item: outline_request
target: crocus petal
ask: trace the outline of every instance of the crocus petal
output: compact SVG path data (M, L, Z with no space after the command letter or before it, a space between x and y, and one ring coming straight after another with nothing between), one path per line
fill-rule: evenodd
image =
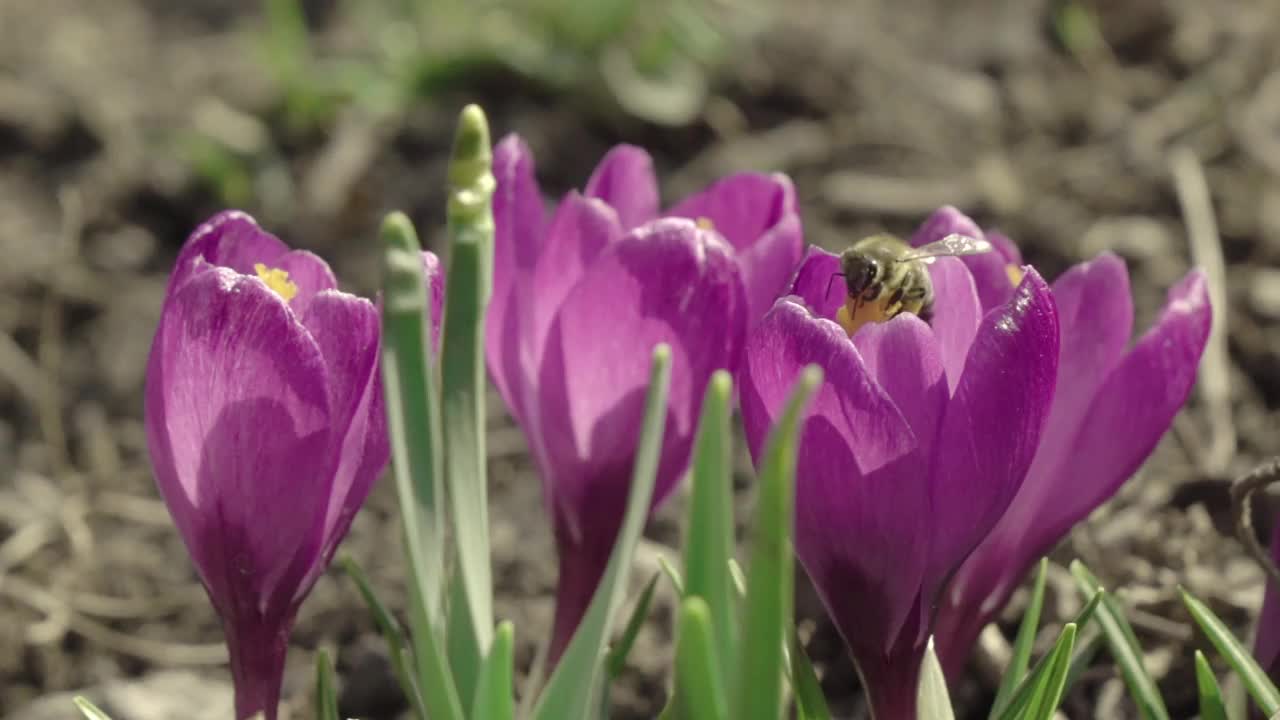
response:
M1018 544L1036 557L1065 532L1118 490L1120 485L1136 471L1167 430L1190 393L1211 325L1211 311L1205 276L1196 270L1168 292L1168 301L1157 323L1144 335L1098 387L1073 434L1045 439L1069 449L1054 466L1036 457L1025 502L1019 497L1008 516L1009 527L1023 530Z
M613 471L621 458L628 469L634 452L653 346L664 341L672 346L671 400L663 456L672 459L661 468L655 503L671 489L684 464L703 388L715 368L735 367L745 336L745 298L730 249L715 235L684 219L663 219L641 226L603 252L565 299L550 332L540 374L539 396L544 427L563 430L545 438L552 466L554 491L575 508L586 508L573 499L584 489L580 486L606 469Z
M929 326L915 314L903 313L887 322L866 324L853 339L862 357L867 371L877 384L887 392L915 435L921 463L927 468L949 394L938 345Z
M840 260L838 256L816 246L810 246L796 271L789 294L798 296L814 315L828 319L834 319L839 309L844 303L847 293L847 287L841 274Z
M1020 250L1015 243L1004 234L998 231L988 230L985 233L985 239L989 241L1002 258L1007 265L1020 266L1024 264Z
M810 414L804 423L797 469L795 542L797 554L847 641L857 654L879 655L891 644L914 607L928 549L927 515L919 510L926 502L927 467L917 448L915 436L890 397L872 379L857 349L835 322L813 317L796 297L782 299L751 334L739 382L743 421L751 453L758 463L768 433L782 410L788 392L803 367L813 362L824 369L826 380L810 404Z
M272 268L282 270L288 273L288 279L296 288L296 293L289 301L289 305L299 317L304 316L313 297L318 293L337 289L337 280L326 262L318 256L306 250L295 250L286 253L267 263ZM256 270L250 270L249 274L256 274Z
M289 252L289 248L275 236L260 228L251 216L241 211L231 210L219 213L198 227L192 232L179 254L169 281L169 292L176 290L195 272L213 266L227 267L246 275L255 275L255 263L271 265L279 258Z
M962 261L967 265L973 276L983 308L988 311L1007 302L1015 293L1006 268L1010 263L1001 249L1008 250L1006 241L992 252L962 257ZM944 206L935 211L912 236L911 245L920 246L940 239L949 234L955 233L979 239L987 239L980 227L970 218L951 206Z
M1259 614L1257 632L1254 649L1254 656L1261 667L1274 681L1280 671L1280 594L1269 576L1266 580L1266 586L1263 604ZM1271 562L1280 566L1280 524L1277 524L1272 536L1270 547Z
M587 197L601 199L614 208L624 229L629 230L657 217L659 205L658 187L651 158L647 152L639 147L624 144L613 147L599 163L587 183L583 193Z
M197 274L166 300L149 364L146 393L146 428L158 484L213 601L225 619L264 613L293 597L294 586L316 560L331 478L329 393L325 362L316 344L279 297L258 279L221 268Z
M332 412L333 439L329 451L335 454L333 483L325 516L322 555L326 560L332 556L389 457L389 444L383 419L372 416L376 401L380 333L378 312L373 302L333 290L316 295L302 321L318 344L327 366ZM309 582L300 587L295 599L299 601L309 588ZM323 564L317 564L316 575L323 570Z
M524 304L528 297L528 279L542 250L543 232L543 208L531 152L518 136L509 135L494 148L493 169L496 180L493 207L495 225L493 291L490 308L486 314L485 341L486 361L490 375L509 408L518 419L526 416L526 400L531 370L527 362L521 357L522 335L528 327Z
M743 173L722 179L701 193L691 196L669 211L668 215L708 221L735 249L747 292L750 316L756 323L770 309L792 275L803 250L803 239L800 220L796 208L794 188L786 175L776 174Z
M529 344L529 356L536 366L540 358L551 323L564 299L603 249L619 240L624 235L616 211L602 200L586 197L571 191L557 209L548 227L545 248L533 274L532 292L522 301L532 306L532 325L526 334Z
M962 374L967 356L983 315L983 311L971 273L960 259L949 257L939 257L929 268L935 296L930 323L935 335L950 390L954 390Z
M974 340L961 377L944 417L932 469L933 485L930 517L935 539L925 582L927 601L945 576L955 569L1000 518L1022 484L1035 453L1052 402L1059 347L1059 330L1052 292L1034 269L1030 268L1011 301L985 317Z

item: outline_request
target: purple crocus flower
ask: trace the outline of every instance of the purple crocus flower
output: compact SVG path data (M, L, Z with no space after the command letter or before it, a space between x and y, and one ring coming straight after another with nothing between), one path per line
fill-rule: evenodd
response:
M930 606L946 579L995 524L1019 490L1030 464L1053 396L1058 353L1058 322L1052 294L1036 272L1029 268L1006 302L984 315L972 274L958 258L941 258L929 267L936 298L931 322L909 313L861 327L851 339L834 319L846 295L843 285L829 281L840 270L838 257L814 247L798 270L790 297L781 298L749 338L740 377L742 415L751 452L758 460L768 431L782 409L787 389L803 366L814 362L825 370L826 383L815 396L803 428L797 467L795 548L799 558L852 653L876 720L914 720L919 670L928 638Z
M144 423L157 484L223 625L235 687L238 719L263 711L269 720L276 716L288 638L298 607L328 563L387 460L389 451L378 368L380 329L378 309L371 301L338 291L328 264L310 252L291 250L242 212L222 212L195 230L180 253L169 282L147 369ZM434 281L439 274L434 256L423 259ZM433 282L433 296L440 298L440 282Z
M1105 252L1094 259L1075 266L1053 282L1052 293L1058 309L1060 331L1056 391L1045 428L1026 478L1005 514L960 568L939 601L934 630L938 657L949 678L957 678L982 628L996 617L1032 566L1093 510L1110 498L1149 456L1190 393L1210 328L1211 314L1205 277L1198 270L1190 273L1170 290L1165 308L1150 330L1130 347L1133 307L1126 267L1120 258ZM972 271L985 312L991 310L1012 292L1009 270L1020 260L1016 248L1004 237L986 232L998 252L963 258ZM983 238L982 230L960 212L950 207L937 210L912 240L920 245L954 231Z
M652 348L663 341L673 350L669 409L653 504L663 501L686 468L704 387L715 369L737 367L753 307L765 307L783 286L799 256L801 241L791 184L781 176L741 175L728 178L678 205L667 217L659 218L656 182L649 157L640 149L621 145L603 158L582 192L569 192L547 221L530 151L518 137L509 136L494 152L496 240L493 302L485 322L488 369L511 412L524 431L542 478L561 565L549 658L554 665L575 631L602 575L621 523L636 449Z

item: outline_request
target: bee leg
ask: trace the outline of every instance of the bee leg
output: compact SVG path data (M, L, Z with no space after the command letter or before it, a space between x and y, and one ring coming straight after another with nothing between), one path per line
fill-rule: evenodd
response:
M884 316L886 319L894 317L904 309L904 302L903 304L904 292L902 289L897 289L888 299L885 305Z

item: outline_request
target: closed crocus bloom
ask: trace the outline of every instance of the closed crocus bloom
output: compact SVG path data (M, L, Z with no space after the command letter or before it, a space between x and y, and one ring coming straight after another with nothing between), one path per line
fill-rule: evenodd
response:
M293 251L241 212L224 212L196 229L181 251L167 289L146 375L145 426L157 484L224 628L235 685L237 716L242 719L262 711L269 720L276 716L288 636L299 605L325 567L389 457L378 368L380 315L372 302L337 290L335 278L324 261L307 251ZM435 257L425 258L429 277L439 277Z
M486 319L486 354L491 376L526 437L541 474L560 561L555 617L549 657L553 665L576 629L605 568L622 520L640 428L652 347L667 342L672 352L670 399L653 502L655 506L668 495L687 466L695 424L706 383L715 369L734 367L739 360L748 321L748 302L733 247L719 234L687 218L655 218L656 198L647 159L632 147L616 150L600 165L583 194L570 192L546 222L530 153L518 138L508 137L494 152L496 239L493 301Z
M1276 583L1269 575L1263 580L1266 584L1263 604L1259 616L1255 643L1254 656L1261 668L1275 681L1280 680L1280 593L1277 589ZM1280 523L1277 523L1271 539L1270 554L1272 563L1280 567Z
M1190 273L1169 291L1166 304L1153 326L1132 346L1133 307L1127 271L1121 258L1105 253L1071 268L1054 282L1051 289L1058 311L1060 334L1055 397L1028 476L1005 514L959 570L939 602L936 619L936 651L947 675L954 679L962 669L982 628L997 616L1031 567L1092 511L1115 494L1149 456L1190 393L1210 329L1211 311L1205 278L1199 270ZM1014 291L1010 278L1016 276L1017 249L1004 237L986 232L998 252L965 258L969 264L986 263L973 277L986 279L986 293L979 282L979 295L996 301ZM919 245L951 232L984 236L972 221L952 208L942 208L923 226L913 240Z
M1049 288L1031 268L1006 302L984 316L972 275L959 258L940 258L929 267L936 300L929 323L909 312L863 326L851 339L835 320L846 290L830 279L840 271L839 258L815 247L798 270L791 296L781 298L749 338L740 377L742 415L751 452L758 462L767 433L782 409L787 389L805 364L821 365L827 379L812 402L803 427L797 464L795 547L800 560L852 653L876 720L914 720L919 670L926 646L930 606L946 578L995 525L1023 484L1052 401L1058 353L1057 315Z

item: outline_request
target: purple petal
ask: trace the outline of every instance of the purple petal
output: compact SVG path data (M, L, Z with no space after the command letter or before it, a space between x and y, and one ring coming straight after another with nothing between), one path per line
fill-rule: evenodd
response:
M334 440L329 449L335 456L332 462L335 472L326 512L322 553L326 561L332 556L389 457L389 443L381 411L380 388L377 382L380 334L378 312L372 302L337 291L328 291L315 296L302 322L312 334L324 358L328 374ZM323 565L316 565L316 575L323 571ZM309 589L306 582L301 590Z
M810 246L796 271L789 293L801 298L806 306L817 316L834 320L838 311L844 303L847 293L847 287L841 272L840 257L816 246Z
M1007 302L1014 295L1014 287L1009 278L1007 267L1010 263L1003 251L1008 250L1007 238L996 247L996 251L977 255L966 256L961 259L971 271L983 308L988 311ZM979 226L971 219L952 206L943 206L934 212L912 236L911 245L919 246L941 239L952 232L980 239L987 239Z
M985 317L974 340L959 383L946 411L932 469L931 519L935 540L926 577L926 598L931 597L936 585L973 550L1004 512L1022 484L1035 453L1052 402L1059 349L1059 331L1052 293L1034 269L1030 269L1011 302Z
M179 254L168 285L170 294L185 282L195 272L205 268L205 264L230 268L241 274L255 276L254 264L261 263L269 265L289 251L289 247L273 235L261 229L251 216L241 211L229 210L215 215L191 233Z
M904 313L887 322L866 324L853 339L861 355L868 373L888 394L907 422L916 438L921 463L927 468L949 396L949 392L937 342L929 326L916 315Z
M997 615L1033 563L1059 541L1071 527L1116 492L1148 456L1189 393L1208 334L1211 316L1203 275L1196 271L1170 292L1168 305L1156 325L1115 365L1100 382L1092 377L1097 368L1084 373L1060 367L1054 406L1032 467L1015 499L990 534L961 567L940 606L936 630L939 653L949 674L958 673L982 626ZM1068 345L1074 341L1103 355L1115 353L1116 337L1102 342L1098 337L1118 331L1106 324L1129 326L1129 300L1111 296L1106 283L1128 286L1119 261L1105 257L1074 269L1054 285L1062 310L1062 364L1074 357L1083 363L1082 348ZM1078 420L1072 424L1059 421L1060 414L1074 413ZM1060 410L1084 403L1084 410Z
M146 429L158 485L216 607L223 616L242 617L288 606L300 581L317 558L332 476L329 396L324 359L311 335L296 321L283 300L260 281L220 268L197 274L166 299L148 367L146 395Z
M532 292L523 300L531 306L532 326L526 334L529 356L536 367L540 358L550 326L564 299L581 278L602 250L621 239L623 233L616 212L602 200L584 197L576 192L570 192L559 206L548 228L545 249L533 275Z
M839 627L856 652L878 653L889 647L912 612L929 547L925 512L927 469L909 425L887 394L873 381L856 348L835 323L814 317L794 297L779 302L750 336L739 383L743 419L750 450L758 462L768 432L784 406L787 393L805 364L815 363L824 369L826 380L813 399L803 430L797 466L795 550Z
M543 207L531 152L517 135L508 135L494 149L493 170L496 180L493 207L495 227L493 291L490 308L486 314L485 344L486 362L491 377L515 417L522 418L527 416L526 396L529 392L530 368L521 358L522 336L529 326L523 303L528 296L528 280L542 250L543 234Z
M318 256L306 250L293 250L266 264L275 269L279 269L288 273L288 280L297 287L297 292L289 302L290 306L299 317L305 316L309 304L316 294L337 289L337 280L326 262ZM256 275L256 269L247 274Z
M716 236L683 219L665 219L646 224L604 250L566 298L552 326L540 370L539 398L554 492L564 498L574 513L583 514L587 508L577 498L585 492L584 481L596 475L615 472L619 466L629 469L634 454L653 347L662 341L672 346L672 372L668 418L655 504L670 491L686 462L697 411L706 382L715 369L736 367L745 335L745 298L730 249Z
M930 323L937 341L950 390L954 391L962 374L968 353L984 313L970 271L958 258L940 257L928 268L934 288L935 298Z
M800 220L796 210L794 189L789 178L781 174L742 173L722 179L701 193L691 196L669 211L668 215L699 220L705 218L735 248L747 291L752 322L758 322L771 307L791 277L803 251L803 238Z
M1159 319L1096 389L1081 420L1069 433L1046 435L1025 486L996 529L996 539L1007 538L1008 544L1031 558L1038 557L1070 528L1117 491L1151 453L1194 386L1196 371L1210 330L1211 311L1204 273L1195 270L1169 292L1168 301Z
M1006 265L1020 266L1024 264L1020 250L1015 243L1004 234L998 231L992 230L985 231L986 238L1000 255Z
M1263 604L1259 614L1257 632L1254 648L1254 655L1260 666L1274 681L1280 671L1280 593L1269 577L1265 579L1266 585ZM1271 561L1280 566L1280 524L1277 524L1272 536L1270 547Z
M587 198L599 198L615 209L624 230L630 230L657 217L659 206L658 188L651 157L645 150L635 146L622 144L611 149L599 163L587 183L583 193Z

